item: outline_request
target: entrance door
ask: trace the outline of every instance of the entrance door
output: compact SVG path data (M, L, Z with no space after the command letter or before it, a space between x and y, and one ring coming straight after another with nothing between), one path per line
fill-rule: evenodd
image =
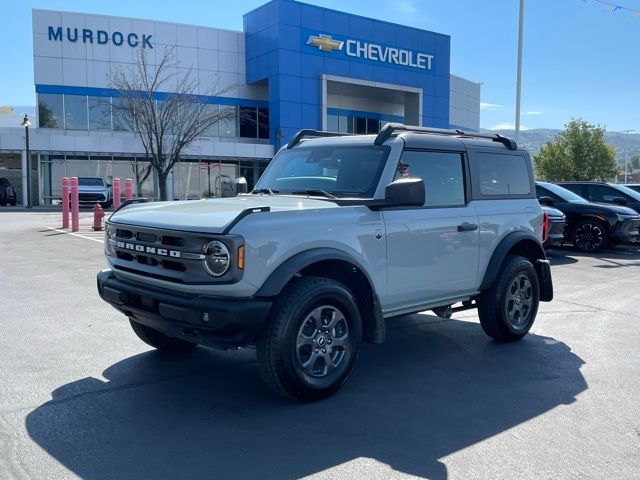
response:
M479 253L478 217L473 206L467 204L465 192L465 164L462 152L420 151L409 150L403 153L398 169L398 176L420 177L425 181L426 201L424 207L388 209L383 212L387 238L387 261L388 289L384 304L385 310L421 304L472 292L476 288Z

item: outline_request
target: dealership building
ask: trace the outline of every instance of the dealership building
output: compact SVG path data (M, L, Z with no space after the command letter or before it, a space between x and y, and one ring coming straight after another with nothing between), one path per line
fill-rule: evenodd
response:
M121 96L110 80L115 72L130 69L138 62L141 47L153 67L170 49L174 60L170 73L179 78L188 73L197 83L197 93L206 99L208 109L229 113L184 152L172 173L169 190L177 200L225 195L225 186L238 176L244 176L252 186L275 153L298 129L307 128L356 133L376 133L386 121L434 127L479 130L480 84L450 74L451 36L314 6L290 0L274 0L244 15L242 31L130 18L44 10L32 11L34 85L37 103L30 133L32 203L46 205L60 199L60 181L63 176L101 176L105 178L133 178L147 165L142 144L116 108ZM4 125L0 123L0 177L8 177L24 202L27 158L24 127ZM137 194L157 198L157 181L152 173L145 181L138 175ZM158 101L170 92L158 92Z

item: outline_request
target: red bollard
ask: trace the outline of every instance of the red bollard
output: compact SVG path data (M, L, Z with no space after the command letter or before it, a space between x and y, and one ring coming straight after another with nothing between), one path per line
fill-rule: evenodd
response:
M79 205L78 182L78 177L71 177L71 216L72 232L76 232L79 231Z
M121 192L120 179L118 178L114 178L113 181L113 204L114 210L116 210L120 207L121 203Z
M63 177L62 180L62 228L65 229L69 227L69 203L70 185L70 181L68 177Z
M127 201L132 200L133 196L133 190L132 179L125 179L125 200Z
M96 204L93 209L94 218L93 223L93 227L92 227L94 231L101 231L102 229L102 220L105 215L103 210L100 204Z

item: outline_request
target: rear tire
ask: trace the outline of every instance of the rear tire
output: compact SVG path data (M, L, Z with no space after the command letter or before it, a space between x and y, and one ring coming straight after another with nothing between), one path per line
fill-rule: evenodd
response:
M129 319L132 328L134 332L142 341L155 348L161 351L184 351L194 349L197 345L194 343L169 336L159 331L145 325L139 323L132 319Z
M352 373L358 355L362 334L361 318L355 297L345 286L335 280L319 277L302 277L295 280L279 295L279 299L257 339L257 355L259 370L265 382L277 393L299 401L312 401L328 397L340 389Z
M575 247L582 252L587 253L596 253L602 251L607 247L609 237L607 227L600 221L592 219L587 219L579 222L573 229L571 235L572 242Z
M534 322L538 309L540 292L537 274L534 267L529 260L521 256L509 255L504 261L501 269L492 286L481 293L478 299L478 310L481 326L487 335L499 341L513 341L518 340L527 334Z

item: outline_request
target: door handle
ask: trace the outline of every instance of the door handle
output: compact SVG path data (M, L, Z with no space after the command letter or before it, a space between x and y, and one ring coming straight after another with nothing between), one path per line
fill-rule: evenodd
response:
M465 222L460 225L457 226L457 230L460 232L473 231L478 229L478 225L477 224L473 224L466 222Z

